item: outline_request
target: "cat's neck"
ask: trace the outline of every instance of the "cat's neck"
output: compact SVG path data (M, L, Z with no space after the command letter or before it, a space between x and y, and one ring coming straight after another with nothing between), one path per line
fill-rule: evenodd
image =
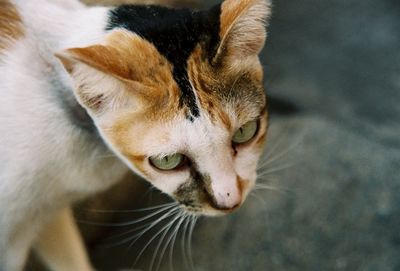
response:
M28 56L33 59L38 67L35 72L36 76L31 72L32 77L49 85L48 93L55 97L59 107L63 109L66 117L74 127L98 137L97 132L92 120L84 109L79 105L74 96L70 79L58 59L53 54L69 48L82 47L89 46L100 42L106 33L106 28L108 21L107 14L110 8L100 7L86 7L77 2L75 6L67 6L57 1L38 0L32 1L16 0L16 4L26 27L26 35L22 42L24 44L23 49L16 49L16 55L21 55L21 59L25 54L17 53L19 50L24 51L29 51Z

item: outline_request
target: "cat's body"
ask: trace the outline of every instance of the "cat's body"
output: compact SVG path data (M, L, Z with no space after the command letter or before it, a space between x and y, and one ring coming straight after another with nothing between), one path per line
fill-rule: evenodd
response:
M132 97L120 98L110 101L105 99L116 89L121 89L128 80L124 70L116 68L116 64L127 65L121 62L115 63L105 51L103 60L88 60L88 56L93 56L93 52L59 53L68 48L84 48L92 45L113 43L113 49L132 41L132 55L144 55L143 46L151 47L131 34L112 29L112 24L119 24L115 21L122 13L115 12L114 21L110 19L110 10L106 8L88 8L75 1L19 0L0 0L0 7L16 13L14 17L7 17L10 23L9 28L5 31L0 18L0 271L20 271L30 248L35 246L50 267L56 270L91 270L72 220L71 214L67 209L71 204L87 196L106 189L119 180L130 169L150 180L163 191L176 197L179 202L186 203L195 211L201 207L195 200L208 198L216 189L211 181L214 173L209 173L206 178L191 170L190 177L200 176L206 185L193 185L191 181L166 184L160 184L155 175L144 164L142 153L128 154L124 150L132 146L121 147L127 139L126 134L109 123L127 124L115 115L122 114L126 120L128 106L138 108L143 99L130 103ZM179 105L187 105L181 125L172 123L180 136L194 124L196 128L186 137L208 136L211 125L203 112L201 97L183 92ZM239 188L232 188L230 183L222 183L217 186L226 189L228 197L234 198L231 203L229 198L213 199L211 206L223 205L222 209L234 208L245 195L235 196ZM144 136L148 130L154 131L154 125L150 128L144 127L153 120L148 120L129 135L129 140L138 141L143 146L153 145L154 138ZM178 77L168 75L156 69L141 76L154 76L150 84L160 80L169 84ZM198 140L194 144L200 153L202 148L220 148L216 144L208 146ZM77 91L83 86L84 90L93 89L95 95L86 100L87 91L81 96ZM228 147L228 155L224 152L211 154L219 159L230 159L231 152ZM251 168L251 179L255 179L255 165L242 164L242 168ZM236 174L232 177L241 189L246 185ZM157 55L157 67L168 65L164 58ZM172 127L166 111L160 111L161 118ZM154 69L155 65L148 67L135 63L137 70ZM265 114L260 96L260 113L254 113L252 118ZM255 163L262 148L258 146L251 162ZM163 53L170 62L177 66L180 62ZM163 149L159 153L168 154L178 151ZM113 90L108 94L99 93L99 89ZM219 174L221 179L228 178L226 172ZM186 179L187 174L183 171L178 175ZM197 84L190 74L190 84ZM236 126L230 121L224 117L229 126ZM244 61L241 65L257 65ZM265 126L260 124L259 130L265 131ZM181 89L185 82L177 82ZM257 141L261 141L265 134L261 134ZM144 80L135 80L145 86ZM149 54L156 54L152 47ZM53 54L58 53L61 62ZM179 141L189 140L182 136ZM264 1L253 1L262 5ZM106 38L111 31L113 37ZM214 135L215 143L220 139ZM167 146L175 146L172 141ZM204 192L194 192L198 188ZM244 1L248 6L251 1ZM212 51L218 51L216 46Z
M101 26L93 20L101 20L105 23L105 10L96 8L92 14L80 15L78 11L60 6L54 6L46 1L20 1L23 5L18 9L21 16L30 22L29 29L25 29L23 36L8 49L1 53L0 76L0 133L1 137L0 152L0 241L0 265L8 261L4 257L14 259L18 262L18 254L23 255L45 223L60 210L67 207L73 202L95 192L105 189L120 179L128 169L119 159L113 157L95 130L92 124L74 98L71 84L63 74L62 67L54 57L53 53L65 48L87 45L86 38L92 40ZM66 41L65 37L76 37L78 41ZM34 8L38 12L31 13ZM12 267L4 270L14 270ZM36 16L43 13L43 17ZM82 182L76 180L87 180Z

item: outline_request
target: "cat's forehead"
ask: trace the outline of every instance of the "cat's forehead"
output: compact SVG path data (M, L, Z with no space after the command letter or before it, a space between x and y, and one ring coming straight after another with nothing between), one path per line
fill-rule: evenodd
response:
M170 9L165 7L155 6L138 6L124 5L111 10L109 20L108 29L123 28L138 35L152 44L162 56L166 58L172 65L172 76L179 88L180 92L180 104L187 107L191 118L198 117L200 111L197 105L195 95L187 75L187 61L194 49L199 43L206 44L210 51L206 53L211 55L213 50L216 48L218 40L220 10L218 6L211 12L203 13L185 9Z
M138 48L126 58L133 70L140 69L142 76L139 80L144 81L158 89L160 97L153 99L167 106L169 112L183 111L187 118L192 121L201 115L201 111L205 110L213 119L218 118L224 121L226 125L230 125L229 116L225 113L227 105L231 107L236 107L237 111L251 111L261 110L264 101L260 84L262 80L262 70L257 58L253 59L253 65L248 65L243 68L233 69L224 63L210 64L220 41L221 24L220 19L221 7L217 6L207 12L199 12L183 9L171 9L155 6L121 6L111 10L110 15L108 29L114 32L120 32L123 28L126 34L115 39L114 46L121 46L121 38L125 39L135 35L141 38L131 39L131 43L142 43L141 49L132 44L131 48ZM157 104L158 110L162 106Z

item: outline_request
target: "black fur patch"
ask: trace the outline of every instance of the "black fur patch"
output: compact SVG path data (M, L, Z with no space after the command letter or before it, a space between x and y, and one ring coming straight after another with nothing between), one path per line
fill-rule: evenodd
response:
M216 52L219 41L219 28L220 4L207 11L194 11L187 9L173 9L157 6L146 6L122 5L110 11L109 20L107 30L111 30L118 27L124 28L137 34L154 44L158 51L168 59L172 63L174 68L173 73L174 78L181 90L180 106L187 106L190 113L187 117L191 120L201 114L197 104L194 92L188 79L187 70L187 61L193 50L199 42L206 49L208 61L212 58Z
M193 167L190 170L190 175L189 179L178 187L174 194L175 199L182 204L189 208L193 211L200 210L205 204L217 209L219 208L216 201L212 191L211 184L211 180L209 174L202 174Z

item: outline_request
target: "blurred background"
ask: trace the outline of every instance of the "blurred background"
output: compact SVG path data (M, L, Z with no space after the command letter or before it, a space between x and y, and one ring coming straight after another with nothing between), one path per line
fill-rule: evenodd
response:
M187 243L188 233L178 235L173 251L164 245L173 231L173 227L155 255L161 235L151 240L166 221L133 244L129 238L139 231L133 226L91 225L85 222L116 223L150 215L152 210L134 213L106 212L94 212L99 209L132 209L136 206L153 205L164 201L163 197L139 180L132 181L130 176L112 191L89 201L77 207L77 217L90 249L92 258L98 270L118 270L123 267L148 271L155 256L154 271L164 250L159 270L190 270L189 249L195 270L202 271L224 270L239 271L327 271L331 270L400 271L400 1L396 0L274 0L266 47L261 55L265 68L265 87L270 103L270 128L266 152L260 166L259 186L241 209L229 216L218 218L200 218L194 228L192 243ZM164 1L164 4L209 7L218 1L183 1ZM143 247L147 247L135 265L135 260ZM116 1L103 1L107 4ZM87 0L92 3L102 2Z

